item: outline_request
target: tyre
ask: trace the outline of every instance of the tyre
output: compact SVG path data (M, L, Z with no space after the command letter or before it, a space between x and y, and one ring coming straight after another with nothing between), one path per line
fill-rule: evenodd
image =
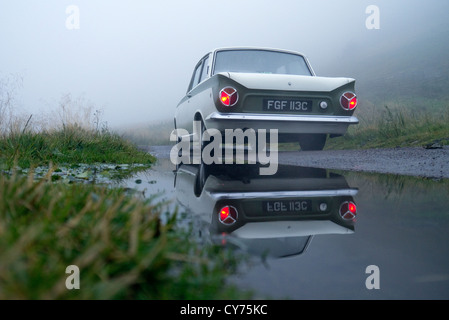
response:
M299 136L299 144L302 151L316 151L323 150L324 147L327 139L327 135L325 134L304 134Z

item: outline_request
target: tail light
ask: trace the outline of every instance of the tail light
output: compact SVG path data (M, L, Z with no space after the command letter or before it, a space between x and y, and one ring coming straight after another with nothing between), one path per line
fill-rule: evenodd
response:
M357 212L357 208L354 202L350 201L346 201L341 204L339 211L341 217L346 220L353 220L356 216Z
M346 110L354 110L357 106L357 97L354 93L350 92L345 92L340 98L340 103L342 108Z
M223 105L227 107L231 107L235 105L238 101L238 97L239 98L237 90L231 87L225 87L220 91L219 96L220 100Z
M235 223L237 221L238 217L238 212L236 208L232 206L223 206L218 213L218 217L220 222L226 225L231 225Z

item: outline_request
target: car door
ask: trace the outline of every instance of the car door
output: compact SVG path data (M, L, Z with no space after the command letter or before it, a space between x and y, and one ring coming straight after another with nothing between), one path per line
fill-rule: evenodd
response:
M206 54L197 64L192 75L186 95L178 105L175 118L176 120L176 127L179 128L186 129L191 135L193 132L193 122L195 113L201 110L203 106L208 103L204 99L202 92L198 90L198 86L209 78L210 70L210 58L211 54Z

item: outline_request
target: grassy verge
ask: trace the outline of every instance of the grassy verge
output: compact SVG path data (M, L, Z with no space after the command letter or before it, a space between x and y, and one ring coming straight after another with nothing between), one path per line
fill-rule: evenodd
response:
M165 212L163 204L155 204L124 195L123 190L84 184L67 185L51 183L45 179L35 182L29 176L0 176L0 299L199 299L244 298L241 294L231 287L226 286L225 277L237 268L236 258L225 251L214 247L200 248L183 232L175 229L176 216ZM80 289L70 290L66 289L66 267L73 264L79 268Z
M347 134L341 137L329 139L326 145L326 149L345 149L368 148L391 148L393 147L424 146L436 143L440 145L445 145L449 144L449 110L447 106L434 111L420 111L408 109L396 106L390 107L386 106L375 116L369 115L365 112L358 116L360 121L359 125L351 126L348 130Z
M4 166L11 167L16 164L22 167L45 165L51 162L56 165L68 163L72 164L85 163L89 164L96 163L123 163L132 164L136 163L149 165L154 162L155 158L147 153L140 150L132 143L124 139L117 134L106 131L99 132L99 131L90 130L75 126L57 130L35 132L27 131L11 133L0 137L0 161Z

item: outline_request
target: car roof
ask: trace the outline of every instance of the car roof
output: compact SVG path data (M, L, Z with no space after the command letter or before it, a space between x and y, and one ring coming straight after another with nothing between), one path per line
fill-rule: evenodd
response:
M256 50L273 51L286 53L295 54L303 56L305 56L303 53L291 50L281 49L278 48L262 47L242 46L239 46L235 47L222 47L216 48L210 52L216 53L215 52L219 51L238 50Z

